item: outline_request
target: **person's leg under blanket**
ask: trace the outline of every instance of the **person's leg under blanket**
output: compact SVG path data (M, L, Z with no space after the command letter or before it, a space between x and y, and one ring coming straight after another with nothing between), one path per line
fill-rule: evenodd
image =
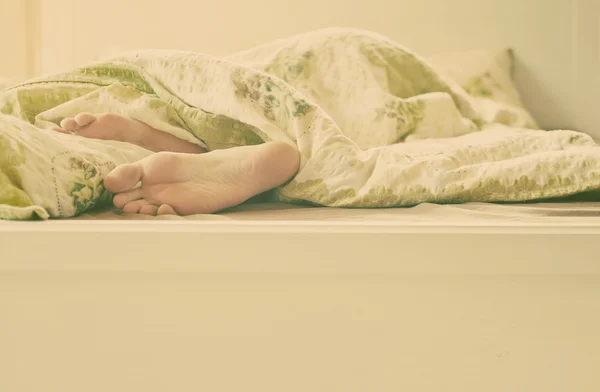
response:
M84 137L133 143L156 153L137 162L119 166L105 177L104 184L108 191L116 194L113 204L127 212L153 215L160 214L173 214L188 215L214 212L240 204L252 197L283 184L295 175L299 166L299 155L294 147L282 142L273 142L252 146L246 146L208 152L201 147L179 139L139 121L115 114L95 115L87 113L81 113L73 118L67 118L54 130L64 133L71 133ZM136 187L141 181L141 187Z

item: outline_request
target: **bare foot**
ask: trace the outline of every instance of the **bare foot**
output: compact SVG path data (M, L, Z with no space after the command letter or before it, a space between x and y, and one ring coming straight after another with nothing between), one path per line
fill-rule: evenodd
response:
M165 132L157 130L142 122L131 118L115 114L106 114L96 115L88 113L80 113L73 118L66 118L61 121L60 126L52 129L58 132L74 134L88 138L119 141L131 143L155 152L166 151L185 153L202 153L207 151L198 145L187 142Z
M106 176L104 183L109 192L118 193L114 198L114 204L126 212L152 215L171 214L189 215L196 214L211 213L240 204L252 197L283 184L296 174L299 166L299 154L293 147L282 142L269 142L262 145L238 147L225 150L218 150L203 154L191 154L163 153L154 154L135 163L119 166ZM141 180L141 187L135 187Z

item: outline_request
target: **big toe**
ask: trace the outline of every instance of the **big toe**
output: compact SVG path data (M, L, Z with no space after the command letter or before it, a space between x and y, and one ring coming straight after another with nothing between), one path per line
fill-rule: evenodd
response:
M65 118L60 122L60 126L64 131L68 132L72 132L76 130L78 126L76 122L73 118Z
M95 115L85 112L83 112L78 114L74 117L74 120L80 128L81 127L88 125L97 119Z
M137 163L132 164L127 164L121 165L116 168L107 175L104 180L104 184L107 190L113 193L118 193L125 192L133 188L142 180L143 174L143 166Z
M157 211L157 215L177 215L177 212L171 206L166 204L162 204L158 209Z

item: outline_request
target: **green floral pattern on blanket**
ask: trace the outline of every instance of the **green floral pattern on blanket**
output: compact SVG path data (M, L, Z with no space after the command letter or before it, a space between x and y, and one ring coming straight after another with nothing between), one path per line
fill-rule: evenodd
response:
M23 180L17 168L25 163L25 155L23 146L19 144L15 145L5 136L0 134L0 169L0 204L8 205L18 207L26 207L32 205L32 200L23 189Z
M294 97L292 93L279 86L278 83L268 76L254 75L249 80L243 80L239 75L235 75L232 79L237 97L250 100L254 106L260 109L266 118L272 121L276 121L275 114L283 106L288 117L300 117L306 114L312 107L303 99Z
M376 121L381 121L385 118L391 119L396 122L396 127L399 137L400 138L394 142L401 142L406 135L409 135L416 130L423 119L425 106L424 102L420 101L407 101L394 99L388 101L382 106L376 109Z
M301 79L306 80L310 78L311 61L315 56L311 50L301 53L296 51L292 48L289 48L280 52L272 63L265 67L265 72L278 77L288 83L292 81Z
M482 97L489 98L493 97L493 91L498 88L498 85L491 79L489 74L485 75L475 77L468 82L464 87L467 92L473 96L478 97Z
M62 74L36 79L0 92L0 203L0 219L26 219L33 216L68 217L78 215L111 198L103 186L103 177L116 165L148 156L149 151L121 143L85 139L47 131L64 118L82 111L123 114L145 122L158 129L212 150L279 140L296 145L302 162L295 178L269 194L273 200L339 207L402 207L424 202L449 203L472 201L521 201L559 197L600 189L600 148L585 134L568 131L545 132L521 127L531 122L525 113L494 101L493 87L485 76L463 86L438 72L425 60L387 38L374 33L350 29L325 29L269 43L225 58L178 51L148 51L131 53Z
M99 169L92 163L94 158L89 156L87 160L78 157L71 157L69 160L69 167L72 173L81 173L71 185L69 192L73 202L73 206L76 216L101 203L107 201L109 193L104 187L103 182L103 178Z

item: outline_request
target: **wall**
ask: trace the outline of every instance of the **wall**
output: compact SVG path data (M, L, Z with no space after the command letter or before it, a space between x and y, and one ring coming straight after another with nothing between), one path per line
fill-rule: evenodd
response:
M32 70L30 62L31 47L29 43L28 22L29 2L24 0L0 0L0 78L12 80L21 80L31 76Z

